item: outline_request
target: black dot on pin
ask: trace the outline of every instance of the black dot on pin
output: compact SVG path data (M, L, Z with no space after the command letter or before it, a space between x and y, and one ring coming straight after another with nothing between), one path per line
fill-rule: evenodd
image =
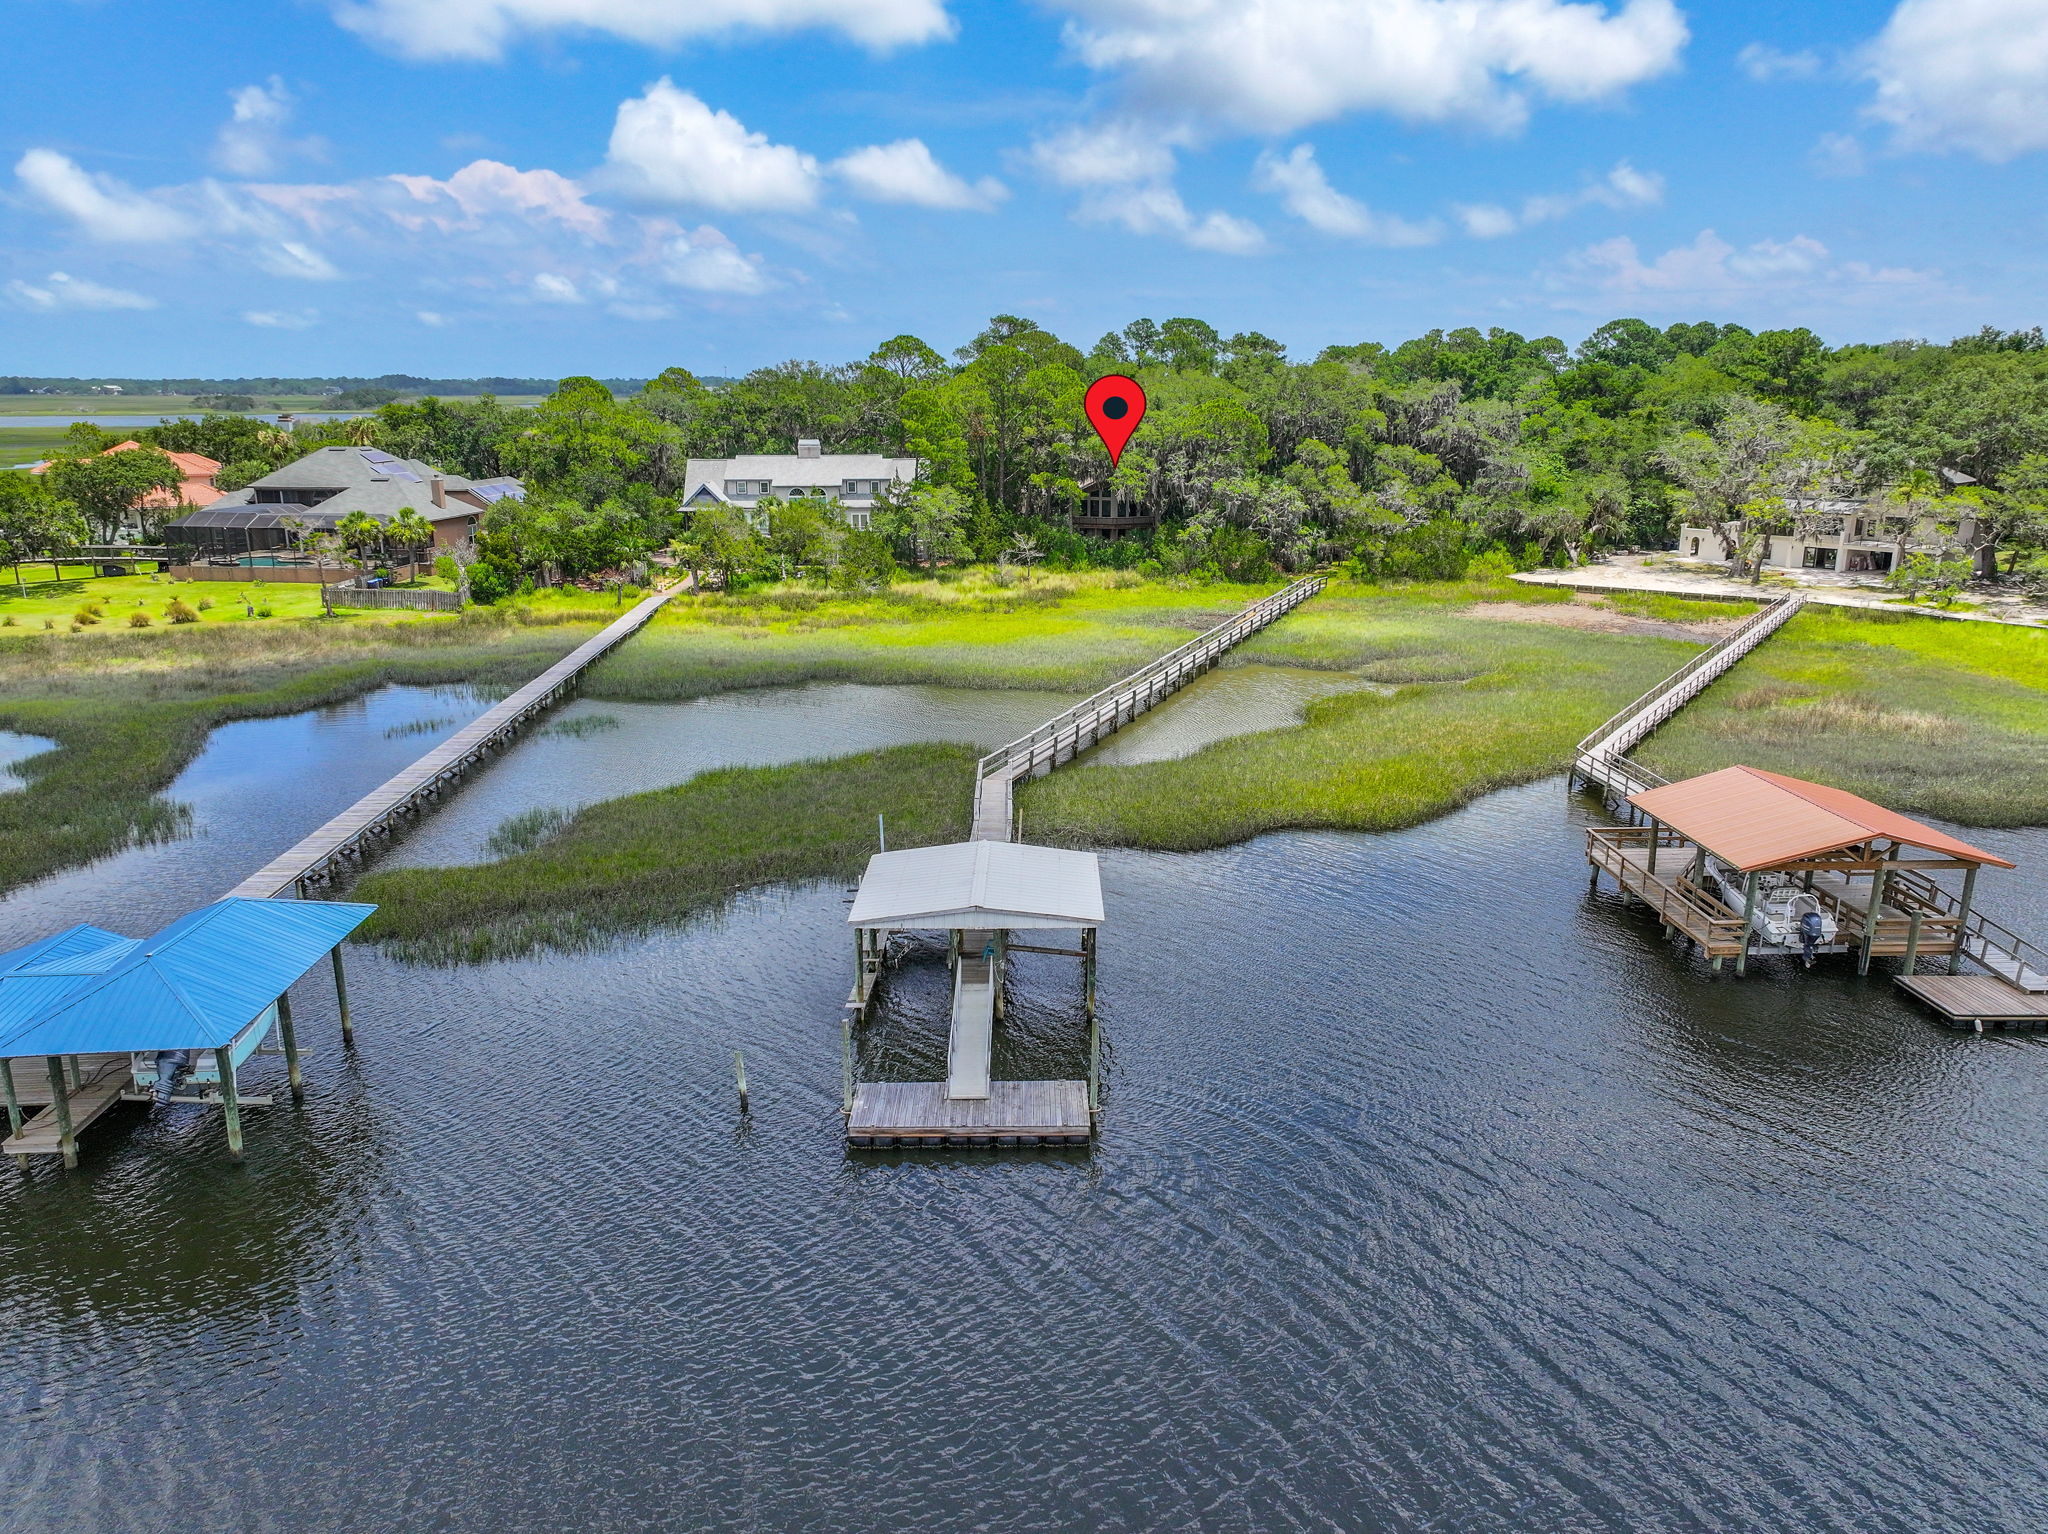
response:
M1121 397L1113 396L1103 401L1100 411L1104 417L1111 420L1121 420L1129 413L1130 407L1129 402Z

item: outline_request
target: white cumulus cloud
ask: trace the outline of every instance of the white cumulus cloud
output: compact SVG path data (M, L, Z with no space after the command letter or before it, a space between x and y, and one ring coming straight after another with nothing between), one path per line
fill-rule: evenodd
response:
M1441 228L1434 222L1417 223L1372 210L1364 203L1333 188L1316 158L1313 146L1302 143L1284 157L1270 152L1261 155L1254 168L1253 187L1277 196L1286 210L1321 232L1387 247L1411 247L1431 244L1441 237Z
M579 304L584 302L584 296L572 279L561 274L550 272L542 272L535 275L531 283L532 296L544 302L568 304Z
M760 293L772 286L758 259L746 256L718 230L707 226L673 235L663 246L658 269L662 279L673 286L704 293L747 295Z
M341 273L323 254L301 241L286 239L264 247L255 252L257 263L273 275L302 280L323 281L339 279Z
M1552 276L1551 286L1562 295L1561 306L1609 313L1618 299L1668 311L1737 303L1760 310L1889 309L1905 301L1947 296L1949 290L1938 272L1837 259L1823 243L1802 233L1783 240L1764 239L1740 248L1705 229L1691 242L1646 259L1633 241L1623 236L1576 251Z
M106 286L55 270L40 285L18 280L8 282L4 290L10 300L19 307L42 312L70 310L142 310L157 307L156 300L134 292Z
M699 205L727 211L791 211L811 208L819 194L820 168L814 157L750 131L727 111L716 110L664 77L618 107L604 174L614 189L642 201L667 205Z
M292 98L280 78L274 76L265 84L246 85L231 92L232 116L217 134L213 152L214 163L229 174L252 177L274 174L284 163L295 157L320 154L324 147L317 138L292 139L286 131L293 115Z
M1193 214L1171 182L1176 163L1170 141L1129 120L1073 127L1031 146L1024 161L1052 182L1082 192L1073 215L1082 222L1119 224L1137 234L1170 236L1194 248L1229 254L1250 254L1265 249L1266 239L1257 225L1221 211Z
M1008 196L1007 189L996 179L985 176L973 184L943 167L921 139L914 138L860 148L832 163L832 172L857 195L875 201L945 209L989 211Z
M244 311L241 317L244 322L256 327L295 330L308 328L318 322L318 313L315 309L294 310Z
M1614 6L1589 0L1198 0L1059 0L1074 15L1065 35L1081 62L1124 83L1134 109L1169 121L1279 134L1358 111L1383 111L1414 122L1464 121L1504 130L1522 123L1534 97L1574 103L1604 99L1674 68L1689 33L1674 0L1626 0Z
M1659 173L1638 171L1626 160L1617 163L1606 175L1571 193L1533 195L1525 200L1517 211L1495 204L1456 205L1453 210L1468 235L1480 239L1497 238L1534 225L1560 220L1585 207L1601 206L1617 210L1656 205L1662 201L1666 183Z
M341 0L335 11L342 24L404 55L417 58L495 59L520 36L596 31L654 47L672 47L694 39L811 30L835 32L875 51L951 37L955 26L940 0Z
M1964 151L1998 163L2048 146L2048 9L2037 0L1902 0L1867 54L1867 71L1877 87L1868 115L1891 126L1901 148Z
M192 222L177 210L114 179L88 172L68 157L51 149L31 148L18 160L14 171L25 192L43 205L73 220L88 237L110 243L150 243L177 239L192 231Z
M547 168L524 171L495 160L480 159L460 168L445 180L424 176L397 174L388 178L406 190L413 200L432 210L426 215L445 231L458 227L473 229L494 214L510 214L550 221L596 240L608 234L608 213L588 203L580 184Z

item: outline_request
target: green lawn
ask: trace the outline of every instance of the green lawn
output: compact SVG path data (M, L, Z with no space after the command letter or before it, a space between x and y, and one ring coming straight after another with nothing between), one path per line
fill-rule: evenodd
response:
M14 583L12 567L4 567L7 578L0 586L0 632L10 628L84 636L130 627L133 612L148 614L153 625L167 624L170 602L180 599L197 614L196 624L259 625L324 619L318 583L246 581L173 581L169 576L90 577L90 567L65 567L81 579L50 581L50 565L23 567L27 595ZM449 620L449 615L403 610L336 609L335 622ZM74 622L87 608L98 608L99 623L75 626ZM424 575L417 586L443 590L452 589L451 583Z
M1840 607L1809 606L1648 741L1637 755L1662 774L1679 777L1742 763L1828 783L1902 810L1988 826L2048 823L2048 634L2022 627L1960 622Z

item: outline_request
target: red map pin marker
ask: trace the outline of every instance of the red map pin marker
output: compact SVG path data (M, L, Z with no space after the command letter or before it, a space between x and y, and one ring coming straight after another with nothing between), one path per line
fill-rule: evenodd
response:
M1146 411L1146 396L1137 381L1127 376L1111 374L1098 379L1087 390L1084 401L1086 413L1108 450L1114 468L1124 447L1140 423Z

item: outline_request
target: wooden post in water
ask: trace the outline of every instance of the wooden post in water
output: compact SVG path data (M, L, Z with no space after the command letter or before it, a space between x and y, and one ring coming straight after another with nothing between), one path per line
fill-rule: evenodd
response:
M0 1059L0 1089L4 1089L4 1094L10 1137L18 1135L22 1129L23 1119L13 1072L13 1063L11 1059Z
M289 1085L294 1101L303 1101L304 1092L302 1076L289 995L287 991L277 997L278 1029L286 1060Z
M1898 847L1895 842L1885 858L1885 864L1873 876L1873 888L1865 914L1858 967L1859 976L1869 972L1877 926L1880 918L1890 870L1888 864L1897 857Z
M1915 972L1921 931L1922 913L1916 909L1910 914L1906 952L1902 972L1909 975Z
M1083 930L1082 943L1084 954L1083 966L1085 1015L1092 1021L1096 1012L1096 929L1089 928Z
M1660 836L1660 824L1653 816L1650 821L1651 836L1649 842L1647 870L1653 876L1657 873L1658 847Z
M1967 930L1967 924L1971 911L1975 883L1978 871L1977 865L1972 864L1966 870L1957 918L1956 947L1951 951L1950 964L1950 974L1960 973Z
M330 955L336 990L340 1021L341 1035L344 1044L353 1044L352 1018L348 999L340 944L331 949Z
M222 1098L226 1120L229 1153L231 1158L238 1161L242 1158L243 1142L235 1069L231 1051L227 1046L216 1048L215 1053L221 1084Z
M742 1051L735 1049L734 1056L740 1111L744 1117L750 1113L749 1095Z
M842 1017L842 1076L843 1080L842 1107L843 1116L850 1117L853 1105L854 1087L852 1019L849 1014Z
M1754 913L1759 874L1752 872L1745 877L1744 894L1742 947L1736 962L1736 974L1745 975L1747 959L1753 935L1752 921Z
M59 1129L59 1144L64 1166L68 1169L77 1166L77 1149L68 1088L61 1059L54 1057L47 1057L47 1070L52 1093L52 1102Z

